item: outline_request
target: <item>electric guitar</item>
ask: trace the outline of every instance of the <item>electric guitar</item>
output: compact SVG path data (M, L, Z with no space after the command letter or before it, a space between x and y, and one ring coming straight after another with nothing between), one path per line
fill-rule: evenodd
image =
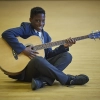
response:
M18 55L8 44L3 38L0 38L0 49L1 47L0 52L0 68L5 74L12 75L16 75L20 73L26 66L30 60L30 58L25 55L22 53L21 53ZM24 44L25 46L32 45L31 43L35 43L34 44L33 50L39 52L39 56L45 57L44 56L44 49L55 46L60 45L62 45L68 42L65 40L67 39L58 41L42 44L42 43L39 37L37 36L32 36L27 39L23 39L19 37L17 38L19 42ZM90 39L94 39L99 38L100 40L100 31L99 31L92 33L88 35L76 37L71 39L75 39L75 41L77 41L90 38Z

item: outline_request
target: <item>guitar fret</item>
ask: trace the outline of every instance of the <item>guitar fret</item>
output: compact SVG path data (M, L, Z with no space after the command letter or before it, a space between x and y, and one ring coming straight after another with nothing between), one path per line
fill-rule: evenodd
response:
M76 41L80 40L85 39L90 37L87 35L85 36L78 37L72 38Z
M68 42L65 40L61 40L59 41L47 43L40 45L38 45L34 46L34 50L46 49L47 48L59 45L62 45ZM90 37L87 35L85 36L83 36L72 38L73 39L76 41L88 38Z
M34 46L34 50L37 50L44 49L58 45L61 45L65 43L65 40L61 40L61 41L52 42L43 44L42 45L38 45Z

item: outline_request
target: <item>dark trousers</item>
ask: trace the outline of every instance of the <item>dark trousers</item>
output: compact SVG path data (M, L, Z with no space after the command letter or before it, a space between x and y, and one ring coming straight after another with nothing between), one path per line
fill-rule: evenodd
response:
M62 53L58 55L48 59L43 59L45 58L41 57L38 56L32 59L28 64L25 70L25 81L29 82L30 80L31 82L32 78L36 78L40 79L45 82L46 82L50 85L52 85L54 81L55 80L59 81L62 85L65 85L68 80L68 75L67 75L64 73L63 72L64 69L71 63L72 59L72 57L70 53L66 52Z

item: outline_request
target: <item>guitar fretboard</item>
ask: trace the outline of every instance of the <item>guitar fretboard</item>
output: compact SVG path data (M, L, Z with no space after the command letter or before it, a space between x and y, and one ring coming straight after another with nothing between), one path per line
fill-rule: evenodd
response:
M67 39L63 40L52 42L39 45L34 46L34 50L39 50L44 49L55 46L60 45L62 45L68 42L65 40ZM89 38L89 37L90 36L86 35L84 36L83 36L72 38L73 39L76 41L77 41Z

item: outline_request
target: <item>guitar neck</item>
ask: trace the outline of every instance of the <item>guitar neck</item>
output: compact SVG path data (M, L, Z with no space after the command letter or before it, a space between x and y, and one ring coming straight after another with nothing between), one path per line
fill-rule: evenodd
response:
M59 45L62 45L68 42L65 40L67 39L63 40L52 42L39 45L34 46L34 50L39 50L48 48ZM84 36L83 36L72 38L73 39L76 41L77 41L89 38L89 37L90 36L86 35Z

